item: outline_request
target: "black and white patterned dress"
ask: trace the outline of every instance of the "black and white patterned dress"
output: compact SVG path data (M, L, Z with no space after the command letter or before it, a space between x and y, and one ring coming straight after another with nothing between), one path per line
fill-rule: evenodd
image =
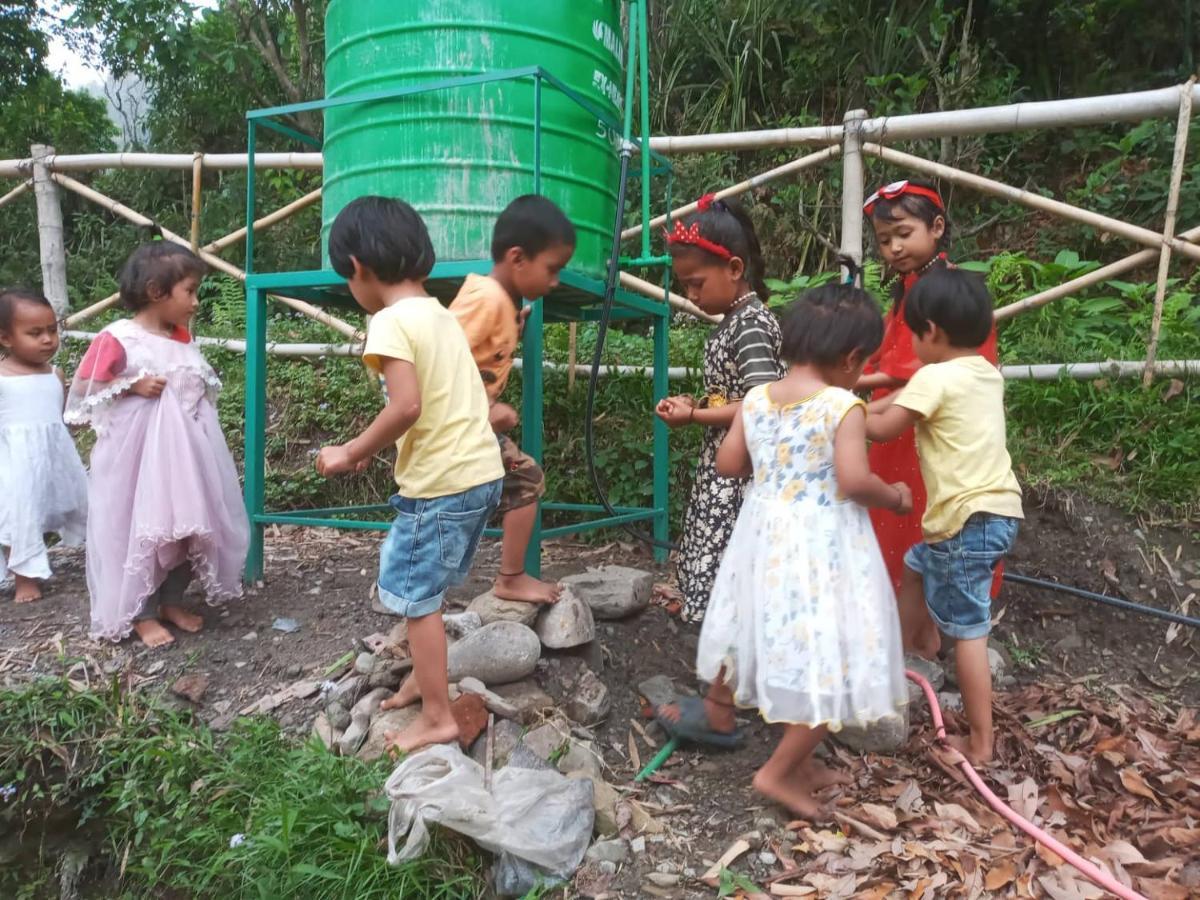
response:
M720 561L730 538L749 480L718 477L715 468L716 453L728 429L705 428L693 485L686 512L677 568L679 586L685 600L681 617L687 622L700 622L703 618ZM704 358L704 385L707 396L701 405L717 406L742 400L752 387L776 381L785 374L780 359L781 330L777 318L752 294L740 301L706 340Z

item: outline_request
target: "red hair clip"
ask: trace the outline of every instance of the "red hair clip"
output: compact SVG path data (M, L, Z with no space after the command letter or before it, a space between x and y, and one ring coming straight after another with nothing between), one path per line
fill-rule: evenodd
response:
M697 201L697 209L702 212L708 211L716 200L716 197L714 193L709 193L700 197Z
M733 258L732 252L723 246L702 236L699 230L699 223L695 222L690 226L684 226L681 220L675 220L673 231L664 231L664 236L668 244L678 244L698 247L722 259L728 260Z
M944 211L945 207L939 193L934 189L914 184L907 180L901 180L884 186L868 197L863 207L864 215L871 216L879 199L892 200L904 195L922 196L930 200L939 209Z

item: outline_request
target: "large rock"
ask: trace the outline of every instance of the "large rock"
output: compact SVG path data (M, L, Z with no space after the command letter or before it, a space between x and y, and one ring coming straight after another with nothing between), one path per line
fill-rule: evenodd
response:
M937 662L925 659L919 656L910 654L905 657L904 663L906 668L925 678L929 682L935 693L943 688L946 680L944 668ZM923 704L924 698L924 693L922 688L914 682L906 679L910 704Z
M522 680L513 683L494 686L491 690L505 702L512 705L516 712L515 718L523 725L530 726L540 721L555 710L555 701L532 680Z
M470 633L479 629L484 623L478 613L469 610L461 612L443 615L443 622L448 638L460 639Z
M545 606L537 618L536 631L543 645L552 649L561 649L579 646L593 640L596 632L592 609L568 587L564 588L561 597L556 603Z
M613 840L597 841L590 847L586 854L587 859L594 862L605 861L617 864L624 862L629 852L628 842L619 838Z
M383 700L391 696L392 692L385 688L377 688L369 692L357 701L350 712L350 723L345 729L338 743L341 754L345 756L353 755L367 737L373 716L377 713L379 705Z
M516 722L504 719L495 722L493 729L493 768L500 768L508 764L511 754L521 739L523 731L522 727ZM487 736L485 732L479 736L472 747L471 752L471 758L481 766L486 766Z
M594 827L596 834L602 837L607 837L617 834L618 828L616 809L621 798L619 793L609 784L602 780L593 779L584 772L570 773L568 777L591 781L593 790Z
M565 703L564 710L571 719L582 725L593 725L603 720L608 714L611 708L611 699L607 686L591 669L586 669L574 687L570 696Z
M562 582L580 596L598 619L620 619L640 611L648 606L653 588L653 578L650 573L621 566L603 566L584 573L565 577Z
M487 685L502 684L522 679L532 674L540 657L541 643L533 630L516 622L499 621L485 625L451 646L448 652L449 680L456 682L466 677L474 677Z
M378 714L371 720L365 741L356 754L359 759L369 762L378 759L386 754L386 733L394 731L400 731L413 722L420 715L419 705L415 705L397 710L389 710Z
M908 706L898 707L894 714L865 725L843 724L842 729L832 735L837 741L852 750L862 753L890 753L907 744L909 733Z
M529 731L522 739L521 744L539 758L555 764L569 746L571 740L569 727L566 723L554 722L548 722Z
M497 622L515 622L528 627L532 627L541 608L539 604L504 600L498 598L490 591L475 598L468 606L467 611L478 615L484 626Z
M327 749L332 751L340 735L336 729L332 727L327 717L323 713L319 713L315 718L313 723L312 730L313 735L317 737L325 747Z
M397 689L404 676L412 667L412 659L395 660L378 657L373 670L367 679L367 687L371 689L385 688L393 691Z
M594 780L600 780L603 776L603 762L592 741L578 740L572 738L568 741L566 750L557 761L557 767L563 774L583 773Z
M341 703L336 701L331 701L326 705L324 715L329 723L334 729L341 730L349 726L351 719L350 711Z
M348 709L353 707L365 689L366 681L365 675L351 675L336 685L327 696L327 701L331 703L336 702Z

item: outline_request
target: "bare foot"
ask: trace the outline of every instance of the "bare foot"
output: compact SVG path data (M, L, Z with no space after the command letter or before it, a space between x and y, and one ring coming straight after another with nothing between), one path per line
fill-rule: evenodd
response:
M976 742L969 737L958 735L949 735L947 739L948 744L955 750L962 754L975 768L985 765L991 761L993 753L993 746L976 746Z
M397 709L407 707L420 699L420 692L415 678L411 674L400 686L393 696L382 701L380 705L381 710Z
M443 722L431 722L422 714L410 725L402 730L385 732L385 747L389 753L401 752L407 754L426 746L456 741L459 735L459 728L454 719L450 718Z
M133 629L146 647L155 648L168 645L174 642L175 638L163 625L160 621L152 618L133 622Z
M194 633L201 631L205 623L201 616L187 611L181 607L169 605L161 605L159 611L162 619L175 625L185 632Z
M838 785L848 786L854 783L853 777L848 773L828 767L812 758L803 766L798 774L802 781L810 785L813 791L819 791L831 786Z
M818 822L826 817L824 807L815 799L810 791L804 788L796 779L776 780L761 769L754 775L752 783L755 790L767 798L783 806L793 814L812 822Z
M498 574L494 582L493 590L497 598L505 600L538 604L553 604L561 597L561 585L541 581L523 572L515 575Z
M14 583L15 589L14 600L17 605L32 602L43 598L39 582L35 579L14 573Z

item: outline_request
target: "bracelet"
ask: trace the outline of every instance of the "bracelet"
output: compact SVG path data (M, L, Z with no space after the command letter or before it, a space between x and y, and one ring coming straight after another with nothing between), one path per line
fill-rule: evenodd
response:
M689 414L688 423L692 424L694 420L695 407L691 406L689 409Z

